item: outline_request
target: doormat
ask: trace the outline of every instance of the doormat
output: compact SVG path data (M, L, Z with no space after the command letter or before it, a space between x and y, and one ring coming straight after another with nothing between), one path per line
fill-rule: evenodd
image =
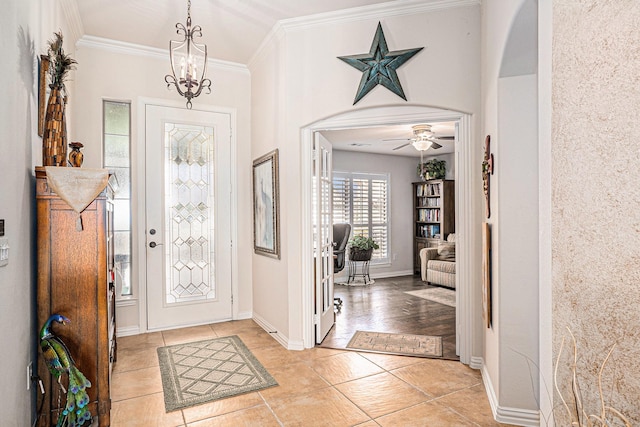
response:
M347 348L359 350L401 355L431 357L442 357L443 353L442 348L442 338L439 336L432 336L420 335L387 333L360 331L356 331L347 345Z
M429 288L413 291L408 291L404 293L432 301L452 307L456 307L456 301L455 290L444 288Z
M246 393L278 385L275 380L252 354L237 335L157 348L163 387L166 411L168 412L232 396Z

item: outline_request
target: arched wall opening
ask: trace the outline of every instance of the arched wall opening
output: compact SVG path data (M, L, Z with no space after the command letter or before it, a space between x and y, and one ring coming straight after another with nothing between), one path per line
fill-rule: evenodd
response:
M339 114L316 122L302 128L301 135L302 195L302 254L303 264L302 268L303 284L302 298L303 316L303 342L306 349L314 346L313 238L312 231L312 154L314 133L319 131L403 124L434 121L456 121L458 126L455 156L456 186L456 207L457 275L457 312L456 319L458 334L458 349L461 362L476 368L481 368L480 354L474 354L474 339L478 339L480 332L480 315L474 302L479 300L472 278L478 277L473 260L472 250L475 246L476 234L473 230L472 194L473 190L471 173L472 167L471 151L472 131L472 114L423 106L392 106L365 109Z

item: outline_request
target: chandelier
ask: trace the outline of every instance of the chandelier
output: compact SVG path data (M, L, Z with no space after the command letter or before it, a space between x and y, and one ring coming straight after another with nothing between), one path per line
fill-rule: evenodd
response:
M180 23L176 24L177 33L184 36L184 40L170 40L169 45L170 58L172 73L165 76L165 81L169 90L172 84L173 84L180 95L187 99L186 105L189 110L192 106L191 99L199 96L205 87L211 94L211 83L210 79L206 78L207 58L207 46L204 44L194 43L194 37L202 37L201 27L197 25L192 28L190 10L192 1L188 0L187 5L187 15L186 26Z

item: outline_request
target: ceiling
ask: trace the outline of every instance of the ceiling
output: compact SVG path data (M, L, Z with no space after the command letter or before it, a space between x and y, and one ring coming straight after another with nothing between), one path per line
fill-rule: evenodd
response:
M202 36L199 40L207 45L210 58L243 64L247 64L268 34L278 21L357 7L386 3L386 0L192 0L191 9L192 24L202 26ZM171 38L178 39L175 27L176 22L185 23L187 14L187 0L75 0L85 34L119 41L166 49Z
M413 134L411 124L386 126L338 130L324 131L320 133L331 142L334 150L340 150L373 153L414 157L420 157L420 152L408 143ZM454 140L436 140L442 147L438 149L430 148L423 152L423 156L429 156L452 153L456 150ZM454 136L455 128L455 122L430 123L435 137ZM409 144L401 148L393 150L405 144Z
M247 64L258 50L269 33L279 21L353 8L364 7L389 2L384 0L192 0L191 9L192 24L202 26L202 38L198 40L207 45L209 58L243 64ZM76 5L83 35L91 36L168 50L169 40L181 38L176 34L176 22L185 23L187 12L187 0L71 0ZM403 144L413 135L410 124L402 125L330 131L323 132L326 138L332 142L334 149L417 157L421 154L410 145L397 150L392 149ZM453 136L454 123L433 123L436 135ZM437 150L429 149L423 153L429 155L450 153L454 151L454 141L438 141L443 147ZM397 0L391 3L406 3L412 0ZM369 48L365 45L363 51Z

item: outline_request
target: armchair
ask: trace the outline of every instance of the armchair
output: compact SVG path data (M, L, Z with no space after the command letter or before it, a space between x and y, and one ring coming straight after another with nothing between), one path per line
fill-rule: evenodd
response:
M428 283L440 285L454 289L456 288L455 275L456 270L455 255L455 234L451 233L447 238L447 241L439 244L438 248L424 248L420 251L421 265L421 274L422 280Z

